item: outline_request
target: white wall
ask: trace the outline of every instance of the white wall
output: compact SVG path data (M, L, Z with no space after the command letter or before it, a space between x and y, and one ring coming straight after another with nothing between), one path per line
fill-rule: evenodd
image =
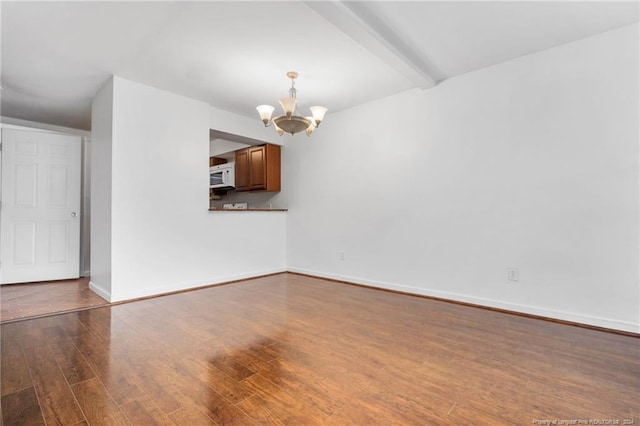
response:
M3 127L27 128L45 130L61 133L80 136L86 138L90 137L91 132L83 130L37 122L9 117L4 116L0 116L0 122L4 125Z
M90 260L91 269L90 288L104 298L110 301L112 293L112 223L112 152L114 89L114 83L111 79L96 95L92 102L92 130L90 178L91 196L90 208L91 212L90 235Z
M92 156L91 151L91 142L89 137L83 139L82 162L82 199L80 245L80 276L89 277L91 269L90 260L91 219L91 160Z
M288 269L393 289L463 301L629 331L640 332L639 237L638 25L636 24L453 78L428 91L410 91L328 116L311 143L288 144L285 165L296 178L288 180ZM507 280L507 267L519 268L520 280L514 283ZM345 251L345 260L338 259L341 249Z
M111 209L111 302L285 270L286 214L235 213L208 213L209 106L204 103L115 77L113 89L111 180L112 194ZM93 217L94 228L107 227L105 223L99 224L95 213ZM95 202L101 197L93 191L93 209L101 208ZM98 144L94 143L94 161L99 161ZM92 253L97 252L95 245L100 244L92 235ZM92 279L99 288L98 278L92 272ZM109 114L99 114L106 120Z
M214 157L219 156L225 154L229 154L230 152L240 150L247 147L252 145L219 139L210 140L210 156Z
M210 128L216 130L245 138L276 144L282 144L281 140L273 128L265 129L257 114L255 120L223 110L213 107L209 107L209 124Z

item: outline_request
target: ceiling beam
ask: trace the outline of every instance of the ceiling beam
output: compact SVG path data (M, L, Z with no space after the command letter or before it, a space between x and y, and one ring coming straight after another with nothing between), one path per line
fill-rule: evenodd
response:
M376 15L366 8L363 2L323 1L315 1L311 0L303 2L309 7L348 36L408 79L418 88L427 89L435 86L436 82L432 76L438 72L432 72L431 67L390 28Z

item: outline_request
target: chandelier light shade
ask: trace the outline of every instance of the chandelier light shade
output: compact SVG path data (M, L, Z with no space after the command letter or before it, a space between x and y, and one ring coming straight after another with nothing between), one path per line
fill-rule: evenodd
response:
M293 97L284 97L286 98L281 98L279 102L286 116L290 118L295 110L297 102L297 99Z
M263 122L266 127L275 109L273 106L269 105L258 105L260 106L256 107L261 119Z
M322 106L311 106L310 109L314 121L315 121L317 127L320 123L321 123L327 110L327 108Z
M304 131L309 137L323 120L328 108L321 106L315 106L309 107L312 115L305 117L296 115L297 102L295 84L295 80L298 76L297 72L292 71L287 73L287 77L291 80L291 86L288 97L281 98L279 102L282 108L284 114L271 119L273 113L275 109L272 105L259 105L256 108L265 127L269 127L269 122L272 122L277 133L281 136L286 132L292 135Z

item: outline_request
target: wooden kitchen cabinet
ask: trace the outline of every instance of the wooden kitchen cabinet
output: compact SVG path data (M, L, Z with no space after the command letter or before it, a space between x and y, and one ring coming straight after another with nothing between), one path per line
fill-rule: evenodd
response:
M209 160L209 166L211 167L222 164L226 164L227 162L227 160L223 158L214 157L210 157Z
M273 192L280 191L281 187L281 146L270 144L249 147L242 150L236 151L235 174L235 187L236 191L258 191Z
M235 189L238 191L245 191L250 190L249 161L249 156L248 149L244 149L242 150L236 151L235 158Z

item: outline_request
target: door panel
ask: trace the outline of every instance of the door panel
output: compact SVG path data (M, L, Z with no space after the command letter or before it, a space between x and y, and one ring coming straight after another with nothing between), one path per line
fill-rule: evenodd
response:
M16 222L13 227L13 235L9 235L13 240L13 262L15 266L35 265L35 246L36 222Z
M14 205L17 207L26 207L35 208L37 203L36 200L37 178L37 164L15 164L10 169L10 173L12 173L14 181Z
M26 130L2 129L2 203L0 233L0 260L1 264L0 283L4 284L37 281L75 278L79 277L80 197L81 137Z
M68 193L69 187L69 181L68 177L69 173L69 167L65 166L48 166L48 182L49 186L47 194L48 200L47 207L69 207L70 198Z
M15 138L13 142L13 150L16 154L32 156L38 156L38 145L36 136L27 132L23 132L23 134L15 135Z
M68 246L70 237L69 232L69 224L66 222L49 222L49 242L48 259L49 263L66 263L68 260Z

